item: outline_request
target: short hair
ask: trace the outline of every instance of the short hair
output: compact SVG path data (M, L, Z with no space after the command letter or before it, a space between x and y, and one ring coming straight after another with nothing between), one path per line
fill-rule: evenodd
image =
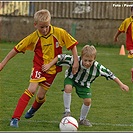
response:
M44 9L37 11L34 15L34 22L37 23L38 21L43 22L47 22L51 20L51 15L49 11L45 9Z
M83 56L92 57L92 55L95 59L96 57L97 50L96 49L93 45L89 46L91 45L86 45L82 48L81 55L81 59Z

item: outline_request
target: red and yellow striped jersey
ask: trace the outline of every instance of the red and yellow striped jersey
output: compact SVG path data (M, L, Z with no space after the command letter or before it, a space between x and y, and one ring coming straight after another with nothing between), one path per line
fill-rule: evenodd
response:
M42 36L37 29L36 31L35 31L19 42L14 48L17 52L21 52L25 53L26 50L30 50L34 51L33 68L36 68L41 69L41 68L43 64L47 64L51 62L57 55L62 53L62 47L64 46L69 50L73 48L74 46L78 44L77 40L75 39L68 33L63 29L61 28L55 27L51 25L50 26L50 33L46 36ZM53 65L50 69L49 68L48 74L55 74L57 72L61 71L61 67Z
M133 48L133 18L131 15L130 17L125 19L121 24L119 28L119 31L126 33L126 49L128 50L132 50Z

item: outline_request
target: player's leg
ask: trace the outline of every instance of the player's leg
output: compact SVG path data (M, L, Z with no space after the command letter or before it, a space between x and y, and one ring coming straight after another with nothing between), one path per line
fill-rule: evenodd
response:
M72 112L70 111L70 105L71 105L71 91L70 90L72 90L72 86L71 85L67 85L65 86L65 89L63 94L64 108L65 108L64 116L63 117L70 116L71 115L70 112ZM69 90L69 91L68 91Z
M31 98L32 97L33 97L35 92L38 85L38 83L30 83L29 87L27 88L29 89L26 89L18 101L18 103L13 114L10 124L10 126L14 127L18 127L18 120L19 122L21 115L22 117L23 112L25 109L28 103Z
M87 88L87 87L80 86L77 84L73 85L75 86L77 95L81 98L83 99L83 103L81 108L79 120L79 125L91 126L90 127L93 125L89 122L90 121L86 119L87 116L89 112L91 105L91 96L92 96L91 92L91 88Z
M90 126L91 128L92 124L89 122L90 121L86 119L87 116L89 112L91 105L91 98L85 98L84 100L83 98L83 103L81 109L79 121L80 126L81 125Z
M39 109L46 100L46 97L45 96L48 89L49 88L45 87L39 86L38 90L34 103L33 103L31 108L29 109L25 115L25 118L28 119L34 116L35 112Z
M52 84L55 78L56 74L51 75L49 74L45 74L44 76L43 74L43 79L45 77L45 80L41 82L40 82L42 79L38 79L39 85L38 91L34 102L32 106L27 112L25 115L25 118L28 119L34 116L34 114L41 106L44 102L45 102L46 98L45 96L48 90Z
M72 87L73 81L71 79L67 78L64 80L64 86L65 86L63 95L63 99L65 111L63 117L70 116L71 114L70 105L71 107L71 97Z

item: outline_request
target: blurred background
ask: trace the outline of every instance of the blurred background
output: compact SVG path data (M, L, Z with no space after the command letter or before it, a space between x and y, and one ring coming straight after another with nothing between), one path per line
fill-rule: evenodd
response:
M48 9L51 13L52 18L51 23L52 25L60 27L65 29L66 30L81 43L85 43L103 45L111 45L115 44L113 41L113 37L118 29L118 28L123 20L131 15L130 9L133 4L133 2L121 1L123 2L105 2L107 1L101 2L91 2L87 1L59 2L50 2L17 1L10 1L6 2L2 1L0 3L0 40L3 41L13 41L17 42L19 41L35 30L34 25L33 16L35 12L41 9ZM119 43L118 41L117 45L125 44L125 35L121 34L119 38Z

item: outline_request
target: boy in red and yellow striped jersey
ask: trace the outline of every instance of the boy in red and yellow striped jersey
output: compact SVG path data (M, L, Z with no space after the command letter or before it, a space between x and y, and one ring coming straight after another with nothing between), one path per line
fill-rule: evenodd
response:
M45 96L47 91L50 87L52 83L55 78L57 73L61 71L63 69L59 66L54 65L48 70L50 71L44 72L42 70L42 65L50 63L57 55L62 53L62 47L64 46L69 50L71 50L74 58L73 70L73 74L76 74L77 71L79 66L78 61L77 50L76 45L79 43L74 38L63 29L61 28L55 27L50 24L51 18L50 12L47 10L38 10L34 15L34 25L37 30L32 33L26 37L15 46L7 55L0 64L0 71L2 70L9 60L19 53L24 53L27 51L25 50L30 50L34 51L33 65L30 82L28 89L26 89L20 98L17 105L11 120L10 125L10 126L14 127L18 127L18 122L23 113L23 112L28 104L29 100L33 97L36 91L38 86L39 86L36 96L36 98L32 106L28 111L25 116L26 119L30 118L35 115L34 114L41 106L44 102L45 102L46 98Z
M122 33L126 33L126 48L128 51L128 58L133 58L133 4L131 7L131 16L125 19L121 24L119 28L114 37L114 41L117 42L118 40L118 36ZM131 80L133 83L133 68L131 68Z
M133 6L131 6L131 16L125 19L121 24L114 37L114 41L117 42L118 40L118 36L122 33L126 33L126 48L128 51L128 58L133 58Z

